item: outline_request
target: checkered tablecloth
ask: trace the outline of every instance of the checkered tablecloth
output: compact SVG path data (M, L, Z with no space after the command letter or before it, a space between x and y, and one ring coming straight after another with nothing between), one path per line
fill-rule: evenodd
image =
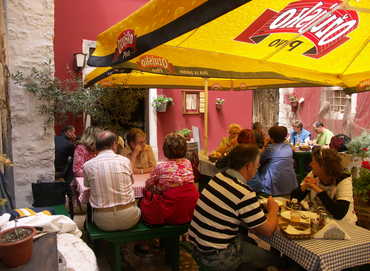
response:
M146 180L150 177L150 174L135 174L134 176L133 174L134 182L133 187L135 195L135 198L142 198L143 196L143 189L145 188L145 184Z
M341 270L352 267L366 264L370 264L370 231L366 229L356 226L347 224L342 222L337 223L348 233L351 238L350 240L326 240L320 239L298 240L289 240L278 231L269 239L265 239L270 245L278 250L301 265L304 269L312 271L317 270L330 271Z

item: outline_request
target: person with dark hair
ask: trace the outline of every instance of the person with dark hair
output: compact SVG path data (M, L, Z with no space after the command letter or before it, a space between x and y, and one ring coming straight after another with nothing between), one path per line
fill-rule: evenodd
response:
M113 231L129 229L137 224L140 219L140 210L136 205L134 191L132 186L133 182L131 165L129 159L120 155L115 153L117 148L117 136L111 131L105 130L97 134L96 141L96 148L98 155L85 163L83 167L84 177L84 185L90 188L90 196L89 200L90 204L93 209L93 222L101 229L105 231Z
M255 135L253 131L253 130L248 129L245 129L241 130L237 138L237 143L240 144L256 144ZM219 159L217 161L215 165L218 169L222 169L228 167L230 158L229 159L229 154L225 155L227 156L223 156Z
M256 122L254 123L253 124L253 132L255 136L256 143L258 146L258 147L262 149L263 148L265 144L266 136L264 132L263 133L263 128L260 122Z
M291 197L296 198L300 201L307 198L314 208L323 206L334 219L341 220L354 224L356 223L357 219L354 209L353 191L352 184L352 179L350 175L346 174L341 164L341 159L336 150L318 147L313 149L312 154L312 160L311 164L312 170L306 177L301 184L299 188L292 192Z
M194 183L194 177L191 162L185 158L187 147L186 140L183 136L176 133L171 133L166 136L163 148L164 153L168 160L162 163L158 164L151 174L150 178L146 182L145 189L149 191L148 196L141 201L142 218L149 224L182 224L190 222L196 202L199 196L198 192ZM161 193L161 200L154 205L151 193Z
M283 195L288 195L298 186L296 176L294 169L293 152L289 144L285 143L284 142L287 136L287 128L283 126L273 126L267 131L270 137L271 143L266 147L261 156L261 165L255 178L263 185L262 192L274 196Z
M254 133L253 130L249 129L242 129L239 134L237 140L238 144L256 144L256 138Z
M297 120L292 123L293 130L291 133L290 138L290 142L293 146L294 145L302 143L308 143L310 139L311 133L305 129L303 128L303 124L301 121Z
M55 136L54 140L55 146L55 159L54 164L55 166L56 178L60 177L64 179L68 184L72 181L73 177L72 167L74 151L75 150L75 146L74 142L76 138L75 129L72 125L68 125L63 128L60 136Z
M324 145L329 146L331 139L334 135L329 129L325 128L323 123L320 121L316 121L313 125L313 127L316 133L317 133L317 137L315 140L316 144L319 145Z
M259 161L260 151L256 145L239 144L231 150L229 155L230 159L229 169L223 172L216 174L209 182L202 191L195 208L193 217L188 231L189 239L193 246L194 251L193 254L201 263L205 267L210 270L236 270L240 264L247 263L249 268L263 268L276 263L278 258L267 251L249 242L246 242L239 230L243 226L248 228L259 234L266 236L271 236L277 227L279 207L272 197L269 197L267 205L267 214L265 215L256 196L256 193L248 186L248 182L255 174L259 165Z
M146 135L141 129L137 128L133 128L129 130L126 136L127 145L120 154L127 157L131 160L132 165L134 174L144 174L149 173L156 167L156 162L153 151L150 145L146 145Z
M351 138L344 134L338 134L334 136L331 139L329 146L332 149L334 149L338 151L339 152L344 152L348 150L346 146L351 140Z

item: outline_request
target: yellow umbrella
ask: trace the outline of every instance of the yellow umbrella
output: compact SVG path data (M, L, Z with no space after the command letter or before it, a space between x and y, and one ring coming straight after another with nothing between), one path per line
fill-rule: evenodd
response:
M114 84L128 82L140 86L162 86L199 88L203 82L201 78L208 78L209 87L215 86L224 89L239 89L263 87L315 86L334 85L349 88L356 92L369 90L370 80L370 11L370 0L351 0L347 1L331 0L285 0L275 1L267 0L249 1L245 0L213 1L196 0L190 1L178 1L153 0L130 16L99 35L97 39L97 47L88 64L93 66L114 68L99 68L86 78L86 83L93 83L97 81ZM130 73L131 69L143 72ZM151 76L149 72L160 76Z

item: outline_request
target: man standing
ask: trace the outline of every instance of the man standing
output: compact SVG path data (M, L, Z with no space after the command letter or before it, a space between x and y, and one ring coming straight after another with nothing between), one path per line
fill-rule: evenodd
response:
M316 140L316 144L319 145L324 145L328 147L330 143L331 139L334 135L331 131L325 128L323 123L319 121L316 121L313 125L315 132L318 134Z
M89 201L93 209L93 222L101 229L107 231L112 231L129 229L137 224L140 218L140 209L136 206L134 193L132 185L133 183L131 163L129 159L115 153L117 149L117 137L113 132L107 131L102 131L97 135L96 144L96 148L98 155L85 163L83 168L84 174L84 183L86 187L90 187L90 197Z
M239 228L243 226L259 234L267 236L271 236L276 228L278 220L277 216L279 207L275 201L270 197L267 203L267 215L264 214L254 191L249 187L247 183L256 173L259 163L259 159L260 153L256 145L252 145L238 144L229 154L229 169L214 176L203 190L197 203L189 229L189 237L194 247L194 254L201 262L205 267L211 270L234 270L242 263L248 263L250 267L263 268L278 262L278 257L246 241L241 240L248 237L242 238Z
M72 165L72 161L75 147L74 142L76 138L75 132L75 128L69 124L68 126L64 127L60 136L55 136L55 160L54 162L55 166L56 178L62 177L67 183L71 182L73 178Z

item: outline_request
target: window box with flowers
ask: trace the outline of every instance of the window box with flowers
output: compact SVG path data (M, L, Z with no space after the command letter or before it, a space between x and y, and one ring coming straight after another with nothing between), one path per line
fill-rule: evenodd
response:
M159 95L158 97L153 100L152 104L153 108L155 108L157 112L166 112L168 105L174 104L173 103L173 99L171 97L167 97L162 95Z
M216 108L217 110L221 110L225 101L223 98L216 98L215 105L216 103Z

